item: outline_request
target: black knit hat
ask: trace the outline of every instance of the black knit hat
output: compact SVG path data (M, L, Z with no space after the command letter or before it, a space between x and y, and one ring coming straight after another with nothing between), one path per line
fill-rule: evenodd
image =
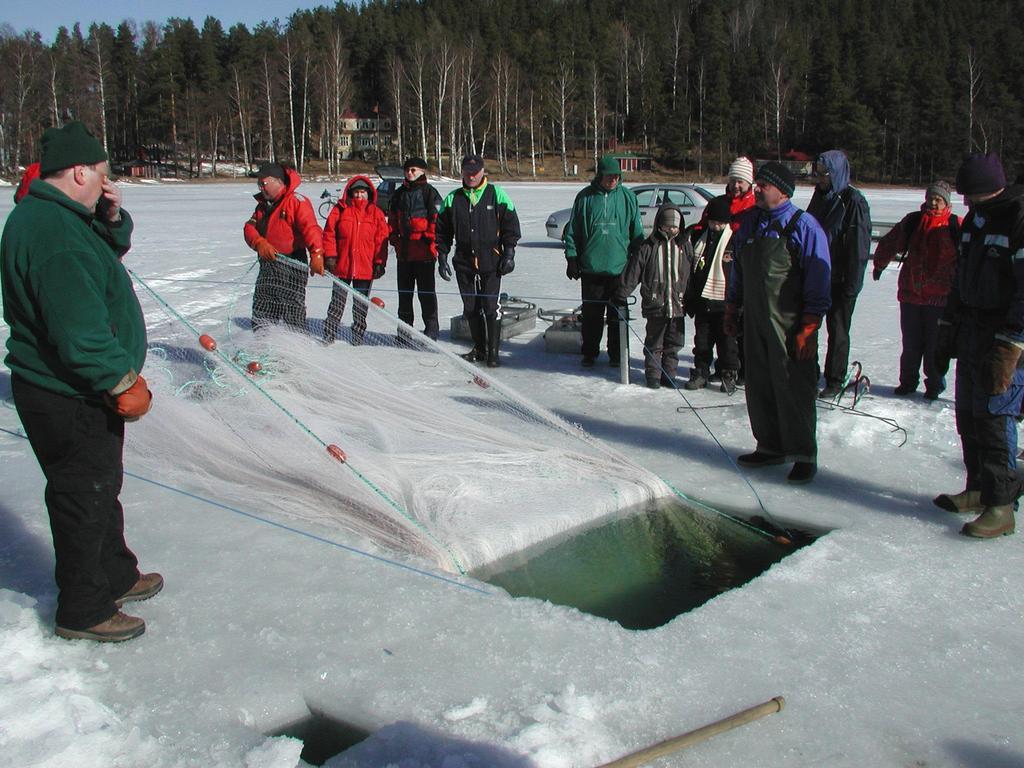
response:
M272 177L277 179L287 185L287 175L283 166L277 163L266 163L261 165L257 172L257 179Z
M792 197L795 191L796 180L794 175L786 166L779 162L775 161L769 161L760 167L755 174L755 180L762 180L776 187L784 194L788 197Z
M727 223L731 221L731 203L730 198L726 195L720 195L708 203L706 210L706 220Z
M403 170L407 170L411 168L415 168L428 169L428 164L424 159L419 157L410 157L403 163Z
M1006 177L1001 161L996 153L992 152L987 154L977 153L971 154L964 160L957 173L955 185L958 193L965 195L970 195L990 193L1003 189L1006 185Z
M77 165L92 165L108 160L107 154L99 140L79 121L72 121L59 128L51 127L44 131L41 144L40 174L45 177L57 171Z

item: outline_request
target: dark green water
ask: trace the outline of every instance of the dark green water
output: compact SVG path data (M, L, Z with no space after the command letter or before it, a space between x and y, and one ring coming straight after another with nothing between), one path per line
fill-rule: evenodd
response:
M472 574L476 578L502 588L515 597L528 596L571 607L615 621L627 629L652 629L730 589L740 587L795 550L734 521L713 513L691 509L676 501L660 500L650 507L637 510L550 546L543 544L513 555Z

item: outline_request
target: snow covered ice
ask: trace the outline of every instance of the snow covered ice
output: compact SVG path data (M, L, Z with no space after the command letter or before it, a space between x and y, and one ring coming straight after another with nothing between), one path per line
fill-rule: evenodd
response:
M687 394L693 413L676 392L642 388L640 344L631 340L633 385L624 387L602 357L594 370L581 370L577 356L546 354L539 328L503 344L503 367L488 374L602 441L633 463L705 503L745 515L761 513L746 476L774 520L832 532L778 563L760 577L653 631L633 632L570 608L510 597L493 587L443 571L424 553L405 558L302 510L339 491L299 457L282 457L283 470L272 475L260 461L239 465L222 486L247 486L253 493L217 497L215 480L194 497L178 492L183 468L214 463L224 425L196 421L167 394L130 437L123 495L128 539L145 569L162 571L168 583L162 595L133 609L149 624L145 636L117 647L63 641L53 636L52 554L39 470L10 403L0 413L0 755L11 766L223 766L287 768L300 764L301 741L274 734L314 715L370 735L326 764L335 767L593 766L782 694L784 711L660 761L659 766L1018 766L1024 764L1021 679L1024 537L970 542L957 534L963 520L931 506L932 496L964 487L950 391L936 402L893 397L900 343L895 268L876 283L868 280L854 316L852 357L862 362L874 388L857 410L895 420L907 435L876 419L819 407L819 474L806 488L785 484L786 466L740 474L726 458L754 447L742 401L711 389ZM237 314L237 282L253 260L240 235L252 207L252 184L197 185L125 185L125 204L136 219L135 244L125 263L196 327L208 329ZM524 237L504 289L547 310L577 307L580 287L565 279L562 252L543 232L547 215L570 204L579 184L505 184L520 212ZM920 203L922 190L866 190L875 220L895 221ZM145 430L160 430L172 459L166 467L132 450ZM270 442L291 428L261 411L250 417ZM442 319L462 310L454 284L440 283ZM373 292L397 306L392 268ZM343 357L355 349L340 341L322 354ZM9 372L1 369L0 394L9 399ZM315 199L324 185L308 182L302 190ZM467 345L449 342L442 320L442 344L458 352ZM507 504L508 528L523 510ZM262 502L268 494L282 499L278 509ZM796 203L806 205L810 189L800 188ZM681 372L689 361L690 325ZM12 207L4 194L0 218Z

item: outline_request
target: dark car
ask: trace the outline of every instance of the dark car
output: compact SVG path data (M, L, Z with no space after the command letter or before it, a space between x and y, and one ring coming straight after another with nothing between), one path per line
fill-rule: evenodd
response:
M403 168L395 166L390 166L380 165L375 168L376 173L380 176L381 181L376 188L377 196L376 204L386 212L389 210L390 201L391 197L397 189L404 181L405 177Z
M649 235L653 230L655 215L662 204L669 202L677 206L683 214L683 228L699 221L706 204L716 196L701 186L690 184L667 184L646 184L629 187L637 197L645 235ZM565 228L570 218L572 209L568 208L554 212L546 221L547 236L557 240L563 239Z

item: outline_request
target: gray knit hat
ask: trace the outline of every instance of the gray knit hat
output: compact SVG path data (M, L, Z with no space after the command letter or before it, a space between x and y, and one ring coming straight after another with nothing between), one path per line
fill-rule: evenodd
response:
M926 199L935 196L943 198L947 206L951 205L952 188L950 184L943 180L937 180L928 187L925 194Z

